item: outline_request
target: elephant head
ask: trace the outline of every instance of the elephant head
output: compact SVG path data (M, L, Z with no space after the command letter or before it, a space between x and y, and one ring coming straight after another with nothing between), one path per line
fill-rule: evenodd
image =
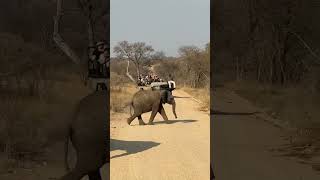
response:
M175 117L176 118L177 118L176 111L176 103L171 91L167 90L162 90L161 93L161 101L163 104L167 103L172 105L172 111Z

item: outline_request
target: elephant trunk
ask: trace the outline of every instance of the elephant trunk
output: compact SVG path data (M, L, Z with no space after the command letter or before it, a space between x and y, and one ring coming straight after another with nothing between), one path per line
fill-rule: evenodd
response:
M133 115L132 111L133 107L133 101L132 101L129 106L130 112L131 117Z
M175 117L176 118L177 118L176 111L176 103L174 99L172 101L172 111Z

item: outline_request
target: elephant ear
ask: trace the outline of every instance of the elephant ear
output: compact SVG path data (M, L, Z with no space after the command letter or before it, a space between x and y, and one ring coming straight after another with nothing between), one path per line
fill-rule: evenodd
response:
M164 104L168 102L168 91L164 90L162 90L161 93L161 102Z
M172 96L172 91L169 90L165 92L167 92L167 103L172 104L172 102L174 99L173 94Z

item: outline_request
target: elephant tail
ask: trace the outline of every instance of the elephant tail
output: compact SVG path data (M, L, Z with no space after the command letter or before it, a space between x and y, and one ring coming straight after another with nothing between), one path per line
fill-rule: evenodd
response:
M68 136L66 137L64 147L65 151L64 158L65 167L66 171L70 172L68 171L70 171L70 167L68 162L68 158L69 144L69 137L70 133L68 131Z

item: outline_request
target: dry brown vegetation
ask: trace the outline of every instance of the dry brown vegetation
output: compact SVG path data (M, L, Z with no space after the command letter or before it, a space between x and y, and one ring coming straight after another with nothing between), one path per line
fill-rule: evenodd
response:
M208 110L210 105L210 91L209 93L210 85L210 46L209 42L203 50L195 46L184 46L179 49L180 56L175 59L165 60L159 62L154 65L154 71L161 77L167 79L170 72L177 84L178 88L181 88L196 98L201 101L201 110Z
M200 104L200 107L199 107L201 111L208 111L210 107L210 87L208 87L197 89L192 88L188 87L183 87L182 90L183 90L195 98L196 98L197 102L198 100Z
M59 140L62 140L65 126L73 109L75 103L88 93L88 89L84 86L79 74L70 62L62 56L50 52L34 43L26 42L20 37L9 33L0 33L0 45L1 49L0 56L1 61L0 64L1 69L0 84L0 169L23 167L23 161L37 161L44 160L43 156L46 152L46 148L52 145Z
M7 173L8 168L24 167L24 162L45 161L49 158L45 157L47 150L56 143L64 140L66 122L70 120L75 103L92 91L88 87L84 86L83 79L84 72L82 68L73 64L71 60L59 49L53 40L54 23L53 18L57 10L57 1L48 1L36 0L28 1L13 0L1 4L0 9L0 120L0 173ZM60 34L71 48L81 59L85 61L89 39L88 34L88 20L84 12L87 6L79 7L88 1L63 1L63 17L60 24ZM93 15L94 21L94 40L105 39L109 26L105 18L107 13L104 8L108 9L107 1L91 0L90 8L94 11Z
M212 65L212 83L214 88L227 89L233 90L240 95L246 98L258 106L262 107L265 111L277 121L282 122L286 127L297 129L289 136L293 136L297 139L304 139L303 147L311 144L319 149L319 141L320 117L319 110L320 106L319 102L320 92L320 74L318 49L319 45L319 24L314 21L315 17L319 16L318 6L314 2L297 0L265 1L258 1L250 0L248 1L216 1L213 3L212 18L214 25L213 35L215 44Z
M129 67L129 72L133 77L137 77L137 72L144 74L151 72L155 73L161 78L168 81L170 73L177 84L177 88L181 88L202 102L201 110L205 110L209 109L210 99L209 91L210 85L210 58L209 45L208 43L204 49L194 46L184 46L179 49L179 57L165 57L163 53L158 52L154 55L150 56L146 59L139 60L139 70L136 69L136 66L133 62ZM132 94L137 91L133 84L126 75L127 62L125 58L120 58L118 57L111 60L111 84L111 110L118 112L123 112L125 108L128 104L132 97Z
M129 111L128 112L129 109L127 108L130 103L132 99L133 94L137 91L137 89L133 84L126 82L128 83L124 83L128 80L124 80L126 79L126 77L118 75L114 73L111 73L110 85L110 105L111 111L119 113L123 113L124 112L128 113Z
M39 98L39 94L27 95L16 94L10 90L10 94L2 92L1 95L1 107L0 122L1 126L0 133L0 145L1 149L0 153L1 157L1 166L11 162L11 168L18 167L23 167L23 161L45 161L44 156L47 148L64 139L64 136L66 124L70 119L75 103L79 101L81 97L85 96L88 92L88 90L84 88L79 78L66 81L54 81L54 87L50 90L50 94L48 98L44 100ZM78 88L75 93L74 88ZM13 165L12 162L16 162Z

